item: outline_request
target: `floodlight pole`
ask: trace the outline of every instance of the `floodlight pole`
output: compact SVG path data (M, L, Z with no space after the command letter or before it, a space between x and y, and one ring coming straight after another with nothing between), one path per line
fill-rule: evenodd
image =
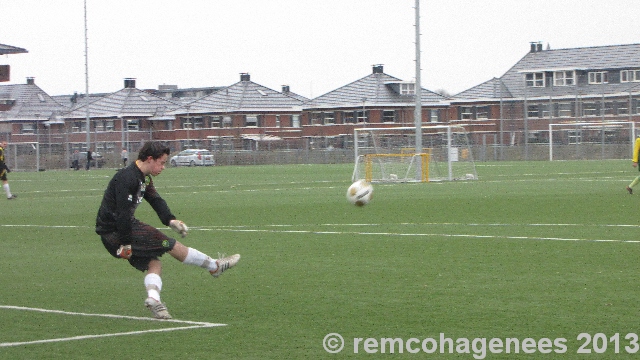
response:
M422 114L421 91L421 71L420 48L420 23L419 0L415 0L415 43L416 47L415 52L416 52L415 67L415 108L414 114L415 132L415 154L421 154L423 150L422 143ZM416 179L421 181L422 177L421 163L418 162L416 168Z
M91 144L91 134L89 102L89 84L88 61L88 40L87 13L87 4L86 0L84 0L84 13L85 47L85 84L86 116L86 121L87 133L86 135L87 151L91 151L90 142Z

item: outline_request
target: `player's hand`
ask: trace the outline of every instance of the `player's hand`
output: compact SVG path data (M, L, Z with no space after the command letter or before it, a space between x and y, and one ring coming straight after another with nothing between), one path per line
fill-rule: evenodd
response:
M637 167L638 165L638 163L637 162L633 162L632 165L633 167Z
M121 245L119 249L117 250L117 254L120 258L129 260L132 254L132 250L131 245Z
M185 223L179 220L171 220L169 224L170 227L175 231L180 234L182 238L186 237L188 233L188 228Z

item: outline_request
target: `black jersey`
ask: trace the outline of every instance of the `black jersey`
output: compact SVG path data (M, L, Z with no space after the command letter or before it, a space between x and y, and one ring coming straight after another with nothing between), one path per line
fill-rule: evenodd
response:
M96 234L118 233L122 244L130 244L130 237L135 210L144 198L152 206L163 224L168 226L170 221L175 219L166 202L157 192L150 176L145 176L135 163L118 171L111 180L105 192L96 220Z

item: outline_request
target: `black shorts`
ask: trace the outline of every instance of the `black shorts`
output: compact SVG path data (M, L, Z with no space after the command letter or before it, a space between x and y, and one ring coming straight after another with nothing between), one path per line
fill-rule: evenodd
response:
M9 180L7 178L7 171L6 169L2 169L1 171L0 169L0 179L1 181L5 181Z
M167 252L172 250L176 244L176 240L169 237L159 230L154 227L136 220L132 225L131 239L132 255L129 261L130 265L139 270L144 271L148 270L149 262L154 259L157 259ZM122 244L117 233L101 234L101 239L104 246L111 255L118 258L117 251Z

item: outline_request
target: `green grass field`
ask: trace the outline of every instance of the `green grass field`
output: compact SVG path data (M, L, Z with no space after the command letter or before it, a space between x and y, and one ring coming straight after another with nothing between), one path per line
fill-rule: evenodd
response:
M479 181L417 184L376 185L372 203L360 209L347 203L345 195L352 169L351 165L308 165L184 168L168 168L154 181L175 214L192 228L184 243L211 255L242 253L241 264L215 280L203 269L183 265L165 255L162 298L176 320L227 325L218 327L138 319L151 317L144 302L143 274L107 254L93 228L101 196L114 170L70 171L8 174L12 189L19 197L15 202L0 199L2 259L0 266L0 359L287 359L352 358L389 356L391 346L382 349L383 338L418 339L408 348L395 346L393 357L408 358L514 359L519 358L629 358L628 350L637 347L627 333L639 334L638 301L640 195L629 196L624 188L638 173L628 161L504 162L478 164ZM540 345L531 354L489 350L489 340L533 338ZM452 338L453 353L426 354L421 347L424 339ZM323 349L323 340L328 333L339 333L346 343L340 354L330 354ZM168 232L145 202L138 210L137 217ZM554 339L566 338L564 354L555 353ZM582 345L603 354L577 354ZM371 339L367 348L363 339L354 354L354 338ZM577 338L581 333L591 334L592 342ZM111 314L125 317L89 316L85 314ZM470 340L465 354L464 339Z

